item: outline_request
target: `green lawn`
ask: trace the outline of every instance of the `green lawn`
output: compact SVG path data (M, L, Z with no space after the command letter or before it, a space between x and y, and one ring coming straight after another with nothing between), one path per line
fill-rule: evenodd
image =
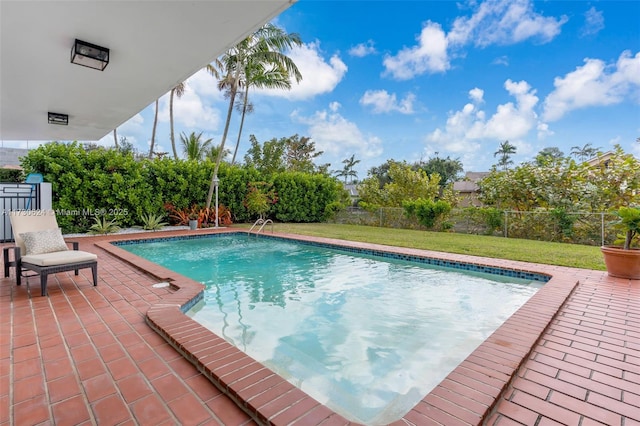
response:
M599 270L606 270L599 247L487 236L452 233L433 232L351 225L319 223L309 224L284 224L276 223L273 228L275 232L282 232L355 241L431 250L488 257ZM264 232L271 232L271 224L266 226ZM247 228L251 225L234 225L234 227Z

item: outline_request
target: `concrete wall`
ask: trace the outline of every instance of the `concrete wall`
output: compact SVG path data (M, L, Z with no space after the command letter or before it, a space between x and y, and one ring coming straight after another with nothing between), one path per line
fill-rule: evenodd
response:
M26 156L29 150L21 148L16 148L0 147L0 168L8 165L15 166L20 166L20 157Z

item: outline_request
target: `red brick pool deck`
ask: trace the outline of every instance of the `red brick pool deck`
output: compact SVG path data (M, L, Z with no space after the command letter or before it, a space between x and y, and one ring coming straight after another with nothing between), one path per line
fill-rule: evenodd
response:
M181 235L190 231L170 231L147 234L81 238L81 248L99 255L99 285L94 287L88 270L81 270L79 276L64 272L49 277L48 297L41 297L37 278L29 278L29 285L16 286L13 277L0 279L0 425L245 425L252 424L341 425L350 423L181 313L180 307L201 292L201 285L108 244L112 240ZM640 281L613 279L604 272L386 247L399 252L546 273L554 277L395 425L618 425L623 426L640 425ZM153 288L153 283L170 282L171 287ZM382 247L358 243L348 243L356 247Z

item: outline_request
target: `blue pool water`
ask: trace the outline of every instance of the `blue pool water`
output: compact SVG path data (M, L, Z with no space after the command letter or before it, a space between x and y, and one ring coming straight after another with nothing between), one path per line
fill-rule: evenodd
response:
M204 238L123 245L124 249L205 284L206 289L203 301L194 306L187 314L335 411L352 420L371 425L389 423L403 416L543 285L539 281L434 266L271 238L233 234Z

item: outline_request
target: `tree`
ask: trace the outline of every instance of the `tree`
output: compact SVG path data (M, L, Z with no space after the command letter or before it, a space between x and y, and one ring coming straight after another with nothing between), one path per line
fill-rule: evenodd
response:
M342 161L342 163L344 166L342 170L335 170L334 173L336 177L344 177L344 184L347 185L347 180L350 176L352 182L354 181L354 177L357 181L357 173L354 169L355 165L359 164L361 160L355 160L355 154L350 157Z
M285 72L289 75L295 76L297 80L301 79L301 75L292 60L281 52L301 43L299 37L295 34L288 34L283 30L271 24L267 24L226 52L219 60L224 76L219 83L219 89L228 88L230 95L226 121L220 146L223 153L227 136L236 95L238 91L246 82L246 70L247 66L253 67L261 64L266 67L274 67L281 72ZM209 208L218 177L218 173L221 157L219 156L216 162L207 197L206 207Z
M114 127L113 134L115 146L116 150L117 149L119 148L117 134L117 129L115 128Z
M624 153L620 146L616 146L611 156L606 163L592 165L586 162L578 163L566 157L557 161L540 164L533 162L524 163L510 170L500 171L495 169L486 177L479 182L482 201L486 204L509 210L529 211L537 209L561 209L567 211L579 211L600 212L623 205L630 205L640 202L640 163L633 155Z
M152 129L152 133L148 158L151 159L153 155L155 147L155 139L157 126L158 118L159 99L156 99L155 104L154 120Z
M536 156L535 160L538 165L542 165L546 164L563 159L564 158L564 154L559 148L555 147L548 147L541 150Z
M510 144L508 140L501 143L498 150L494 153L494 157L500 156L500 158L497 165L504 170L506 170L510 164L513 164L513 161L511 159L511 155L516 153L516 148L514 145Z
M178 157L175 143L174 130L173 105L174 96L177 96L177 98L181 98L185 91L186 87L185 82L181 82L173 88L170 92L169 108L170 118L170 136L172 148L174 156L174 159L178 159Z
M197 136L194 131L188 136L183 132L180 136L181 141L183 148L183 152L189 161L200 161L207 155L207 151L212 143L212 139L202 140L202 131Z
M464 170L462 163L458 158L452 159L448 156L445 158L438 157L438 153L435 153L435 157L431 158L425 163L415 165L419 168L425 171L430 176L436 172L440 177L440 186L443 188L459 179L461 174Z
M250 135L251 146L245 156L245 164L256 169L265 174L270 174L285 171L312 173L316 172L319 168L312 161L324 152L315 152L315 144L309 137L301 137L297 134L290 137L277 139L275 138L265 142L261 145L254 135Z
M583 162L596 156L601 148L592 147L592 143L586 143L583 147L575 146L571 147L571 155L575 156L579 160Z
M291 89L291 72L287 69L282 67L279 63L271 64L259 63L254 63L256 56L247 58L249 59L244 71L244 92L241 97L242 104L241 113L241 120L235 148L231 164L234 164L240 141L246 114L253 111L253 105L248 100L250 87L270 89ZM301 81L302 77L295 64L291 62L290 66L297 83ZM297 34L290 34L292 43L299 46L302 42ZM285 57L287 61L290 59Z
M435 199L439 192L439 185L440 177L437 173L429 177L423 169L415 170L405 162L390 161L389 164L389 182L380 189L378 177L371 175L358 186L361 199L361 205L369 209L376 209L380 207L402 207L404 202L420 199L424 199L431 200Z
M396 163L396 160L390 159L383 164L377 167L372 167L368 172L368 177L375 177L378 182L379 188L382 189L386 184L391 182L391 179L389 175L389 171L392 164Z
M267 175L279 172L285 171L286 167L285 159L286 143L285 138L278 139L274 138L261 144L252 133L249 138L252 145L245 156L245 164L250 167L254 168L262 173Z
M210 145L208 151L206 152L206 156L210 161L215 162L220 154L221 149L220 145ZM224 150L224 151L221 158L224 158L229 155L230 151L228 150Z
M297 134L285 139L285 159L286 169L289 171L295 171L307 173L313 173L316 167L312 160L323 154L323 151L315 152L315 143L308 137L299 137Z
M137 160L142 159L137 150L134 146L132 142L128 141L126 137L122 136L118 139L120 140L118 147L116 150L126 155L130 155Z

